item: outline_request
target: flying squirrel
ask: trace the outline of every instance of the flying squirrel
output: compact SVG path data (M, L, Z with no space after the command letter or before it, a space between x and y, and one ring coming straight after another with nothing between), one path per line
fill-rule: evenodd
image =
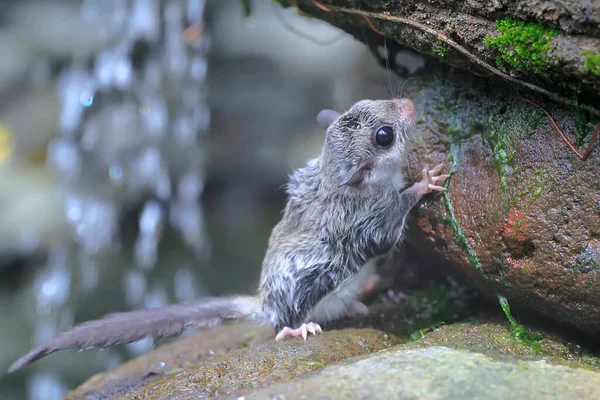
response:
M323 332L319 324L347 315L366 314L369 308L360 301L360 296L372 289L378 278L376 269L388 260L401 240L408 212L429 192L446 190L440 184L450 175L438 175L444 164L422 171L422 180L408 187L405 182L401 167L407 158L407 145L414 128L415 112L413 102L409 99L361 100L342 114L326 108L318 114L317 121L326 131L325 141L319 156L291 174L287 187L288 200L281 220L272 231L263 263L258 291L255 296L204 297L192 302L163 307L108 314L101 319L85 322L61 333L17 360L8 370L14 372L35 361L54 352L66 349L82 350L133 342L148 337L161 338L181 335L186 328L210 328L225 320L247 319L273 328L277 341L289 336L301 336L306 340L308 333L315 334Z

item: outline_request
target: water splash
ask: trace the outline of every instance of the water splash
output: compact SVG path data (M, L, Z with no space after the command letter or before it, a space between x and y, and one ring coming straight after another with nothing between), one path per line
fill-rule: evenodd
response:
M29 381L27 386L28 396L31 399L59 399L68 393L68 386L60 380L60 379L56 374L50 373L38 373Z
M70 65L62 69L55 89L59 102L58 135L48 146L47 166L60 174L66 195L64 217L72 230L72 241L65 243L59 241L50 248L47 265L40 271L35 284L38 312L36 343L49 338L63 325L71 325L77 295L93 292L97 287L101 273L98 257L119 250L122 244L120 226L125 211L134 207L140 208L137 235L132 248L132 262L121 269L125 304L131 307L164 305L169 299L169 290L174 289L175 298L189 299L197 290L190 270L173 268L173 283L168 289L152 282L148 274L156 265L165 224L170 224L199 258L208 257L202 211L199 200L203 190L204 156L201 137L210 127L210 114L206 101L207 54L211 41L203 30L204 0L82 0L81 19L95 41L99 45L89 59L75 53ZM54 378L36 374L30 383L32 398ZM24 245L34 245L36 235L23 236ZM39 64L37 75L44 76L44 64ZM148 345L130 347L134 353Z

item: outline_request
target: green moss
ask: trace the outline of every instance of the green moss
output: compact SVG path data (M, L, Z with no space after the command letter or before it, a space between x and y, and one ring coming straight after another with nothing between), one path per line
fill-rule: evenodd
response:
M597 370L600 365L600 360L587 350L576 344L568 343L551 333L544 333L544 340L534 342L533 346L539 350L535 350L530 346L526 346L511 333L510 327L493 320L462 322L446 325L439 328L434 328L421 339L399 347L410 348L422 348L436 346L441 346L483 353L495 358L507 355L517 356L523 360L540 360L540 356L544 357L545 361L552 364L567 365L574 367L591 367Z
M501 67L508 65L522 72L531 72L540 73L547 69L552 65L552 61L548 54L551 48L551 39L557 35L559 31L547 27L538 23L532 23L515 20L511 18L506 18L496 22L495 27L501 35L495 36L489 36L484 39L484 43L487 47L497 51L501 54L496 58L496 63Z
M586 59L584 65L585 70L595 75L600 76L600 54L591 50L587 50L581 53Z
M242 8L244 17L247 18L248 18L252 15L252 11L251 0L238 0L240 1L240 5Z
M412 333L409 337L406 343L410 343L420 339L424 338L426 334L434 331L439 329L446 324L442 323L444 322L440 322L426 328L417 330Z
M578 359L580 360L580 361L592 367L596 368L600 368L600 361L597 356L589 355L584 355Z
M443 193L445 206L449 215L449 222L455 234L455 239L467 252L470 263L474 266L483 278L489 283L489 279L483 269L475 250L470 244L461 226L455 216L453 205L448 190ZM511 334L523 344L531 348L535 351L541 351L541 348L537 342L542 339L537 335L528 333L525 327L517 322L510 312L510 306L505 296L496 291L495 292L500 304L500 305L511 325ZM445 187L449 189L452 176L456 166L454 163L450 172L451 177L446 180Z
M547 168L537 168L534 174L534 178L526 182L525 186L518 194L515 198L511 199L510 203L511 207L519 205L522 210L526 214L533 203L536 200L543 194L543 190L551 178ZM525 200L529 195L529 201Z
M384 10L389 10L394 6L394 2L392 1L383 1L380 5L381 9Z
M493 157L498 169L501 189L505 189L506 183L506 178L514 163L514 152L508 143L508 135L509 130L505 124L507 117L494 117L486 138L492 149Z
M393 38L395 37L397 33L396 29L396 25L392 24L394 23L389 23L383 22L383 27L381 28L382 27L378 28L384 33L386 37Z
M542 336L528 332L524 326L518 323L512 315L510 311L510 306L506 298L502 295L497 295L500 305L511 325L511 333L514 337L518 339L524 344L531 348L538 353L542 353L542 348L538 342L542 340Z
M452 201L448 190L443 193L444 202L449 215L448 222L454 233L456 242L460 244L467 252L470 263L474 266L483 278L487 281L488 279L477 256L476 252L470 244L460 224L456 219ZM451 177L446 180L445 187L448 189L451 182ZM451 176L455 171L455 164L453 164L450 174Z
M544 123L548 120L546 114L538 110L539 111L528 115L530 116L530 129L527 135L525 136L529 137Z
M437 111L443 112L445 119L441 122L442 126L445 126L447 134L451 137L453 142L457 142L464 139L468 138L470 134L468 123L462 114L463 111L460 106L457 95L454 93L441 93L438 101L435 106Z
M472 314L478 303L473 291L467 287L454 284L432 282L425 287L413 292L408 292L409 298L407 304L409 307L402 323L406 329L401 336L406 337L408 342L420 339L426 334L448 323L452 323L467 316ZM413 317L418 314L417 318Z
M588 119L585 111L577 104L569 108L571 111L574 118L576 139L575 140L575 146L579 147L583 145L586 141L587 137L592 135L596 127L597 121Z
M437 55L442 58L445 57L446 54L449 48L446 44L442 44L435 50Z
M532 193L532 200L536 200L540 197L543 192L543 189L546 185L550 179L550 176L547 168L540 168L536 170L535 175L536 178L535 181L534 189Z
M306 360L304 361L300 361L299 364L301 364L311 366L315 366L320 368L324 368L325 366L325 364L323 362L319 361L312 361Z

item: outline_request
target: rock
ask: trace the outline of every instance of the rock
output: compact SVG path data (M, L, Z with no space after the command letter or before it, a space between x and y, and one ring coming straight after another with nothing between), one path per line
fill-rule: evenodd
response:
M346 363L328 367L297 382L291 382L274 385L247 395L244 399L329 399L333 398L356 399L463 399L468 398L509 399L569 398L597 398L600 394L600 373L591 370L551 364L547 362L523 360L510 356L495 358L479 353L434 346L420 349L391 348L370 356L350 360Z
M492 319L467 323L457 323L436 329L414 342L398 345L371 355L352 358L305 376L298 382L276 384L246 395L245 399L262 398L338 398L361 399L382 398L456 399L473 398L508 399L512 398L537 399L549 394L556 398L595 398L600 392L600 374L597 369L600 364L598 358L584 353L578 345L566 345L563 339L540 332L543 338L536 349L524 345L513 336L507 323Z
M308 340L290 340L283 342L275 342L266 330L254 328L248 324L235 324L230 326L222 326L162 347L156 351L133 360L110 372L92 377L77 389L67 395L65 399L93 399L105 396L118 396L122 399L201 398L240 391L248 388L263 387L276 382L294 379L301 374L320 369L329 364L351 357L371 353L388 347L399 342L396 337L370 329L351 330L325 332L322 336Z
M412 97L417 109L417 128L407 173L415 177L423 166L445 162L453 167L448 193L430 195L415 211L417 228L411 232L411 241L425 253L444 260L449 270L460 273L473 286L492 298L499 294L505 296L511 305L540 313L592 335L600 334L600 214L597 210L600 190L600 144L595 143L588 159L583 162L570 150L544 112L519 97L518 87L503 86L489 77L484 78L441 65L429 57L426 67L411 77L410 85L420 90ZM578 37L593 46L600 46L597 28L586 23L599 16L588 2L569 2L571 7L561 11L549 20L529 6L535 2L521 2L492 14L486 6L462 2L430 3L404 2L401 9L392 2L370 2L371 8L423 22L446 35L458 37L478 57L492 64L497 54L485 46L485 36L497 37L493 23L485 18L515 17L516 12L552 26L559 31L557 38L579 31ZM522 95L537 102L552 114L559 125L582 152L599 122L598 117L574 106L566 108L558 103L545 103L530 92ZM360 40L376 43L380 41L364 19L334 8L325 10L311 1L298 1L300 9L343 28ZM505 71L557 91L559 86L585 75L590 87L600 87L598 77L583 72L575 74L576 67L565 59L556 60L562 67L554 72L543 68L536 72L520 72L506 67ZM390 38L428 54L435 55L435 37L397 23L380 23L371 18L371 22ZM582 16L578 22L567 22L563 13ZM389 40L388 47L393 52L399 47ZM337 1L335 6L346 6L353 2ZM562 39L551 39L553 50ZM446 55L437 54L437 58L446 59ZM452 58L451 64L461 65ZM556 56L557 51L547 53Z
M433 347L438 346L486 354L493 358L502 358L506 356L513 356L525 360L538 360L542 358L553 363L567 365L573 367L589 366L597 369L600 365L600 359L588 352L583 350L580 345L567 342L564 338L542 331L536 330L536 335L541 339L533 345L525 345L512 334L510 324L498 318L491 318L472 322L458 323L444 326L427 333L419 340L408 344L404 347L410 349Z
M570 392L581 398L594 398L600 394L599 360L578 347L544 332L538 348L525 346L511 334L509 325L502 319L489 319L468 323L458 323L434 329L418 340L405 344L396 344L402 339L371 329L326 330L322 336L276 343L266 330L252 328L250 324L235 324L200 333L165 346L107 373L95 376L69 395L65 399L92 399L114 396L124 399L160 399L164 398L193 399L213 397L236 398L270 398L283 395L286 399L305 398L452 398L509 398L510 393L522 398L537 398L546 393L554 393L557 399ZM495 397L483 395L493 386Z
M66 399L74 399L91 397L98 398L104 395L117 395L131 391L153 380L159 379L162 375L175 371L180 371L206 359L223 354L229 350L234 350L261 340L265 340L269 332L257 328L249 324L240 323L232 326L223 325L211 330L200 332L195 335L180 339L172 343L166 344L153 351L136 358L107 373L102 373L92 377L66 396Z
M287 5L297 5L301 11L326 21L351 33L359 40L381 43L381 34L402 45L431 56L451 65L499 77L523 87L532 85L564 101L578 95L579 104L584 103L592 107L600 101L600 7L597 2L581 0L570 0L557 5L547 1L482 2L468 1L424 2L415 0L403 1L362 1L358 7L355 1L347 0L339 1L323 0L317 3L311 0L281 2Z
M219 326L211 330L202 331L162 346L115 369L92 377L68 395L66 399L97 398L103 395L140 396L150 397L150 393L168 393L188 389L197 395L205 396L217 393L232 393L247 388L242 386L260 387L314 370L349 357L364 354L399 343L401 338L419 338L440 321L452 322L473 314L481 302L462 286L432 284L428 287L406 293L395 293L393 297L379 296L368 317L362 317L358 320L346 318L331 324L323 325L325 331L322 336L311 338L305 343L301 340L288 340L276 343L271 332L250 323L238 323ZM84 354L77 354L78 359Z
M590 334L600 333L600 281L597 274L598 256L600 252L600 214L594 211L600 191L600 151L597 142L587 161L580 160L565 144L545 114L500 88L491 89L486 83L461 75L451 76L442 73L431 83L419 82L423 90L414 98L422 116L418 123L412 165L430 165L445 160L452 165L453 175L448 184L449 190L444 196L431 196L416 212L416 222L421 229L413 231L412 238L420 248L447 260L450 268L463 274L476 287L492 296L494 292L504 294L511 303L538 312ZM546 105L564 131L574 131L583 142L590 139L596 121L587 119L579 110L566 110L555 105Z

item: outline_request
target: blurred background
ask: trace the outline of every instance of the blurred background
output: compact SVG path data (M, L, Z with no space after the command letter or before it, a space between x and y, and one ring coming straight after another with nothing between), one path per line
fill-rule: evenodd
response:
M21 355L71 325L112 312L189 300L199 296L252 292L256 287L268 236L280 216L286 198L282 187L288 173L318 154L324 136L314 118L323 107L344 110L360 98L389 98L387 86L397 90L404 83L385 73L366 46L320 21L303 18L293 9L284 9L271 0L101 0L3 0L0 9L0 399L56 400L93 374L115 366L153 346L151 340L103 350L57 353L9 377L5 369ZM408 72L423 66L420 56L406 53L403 59Z

